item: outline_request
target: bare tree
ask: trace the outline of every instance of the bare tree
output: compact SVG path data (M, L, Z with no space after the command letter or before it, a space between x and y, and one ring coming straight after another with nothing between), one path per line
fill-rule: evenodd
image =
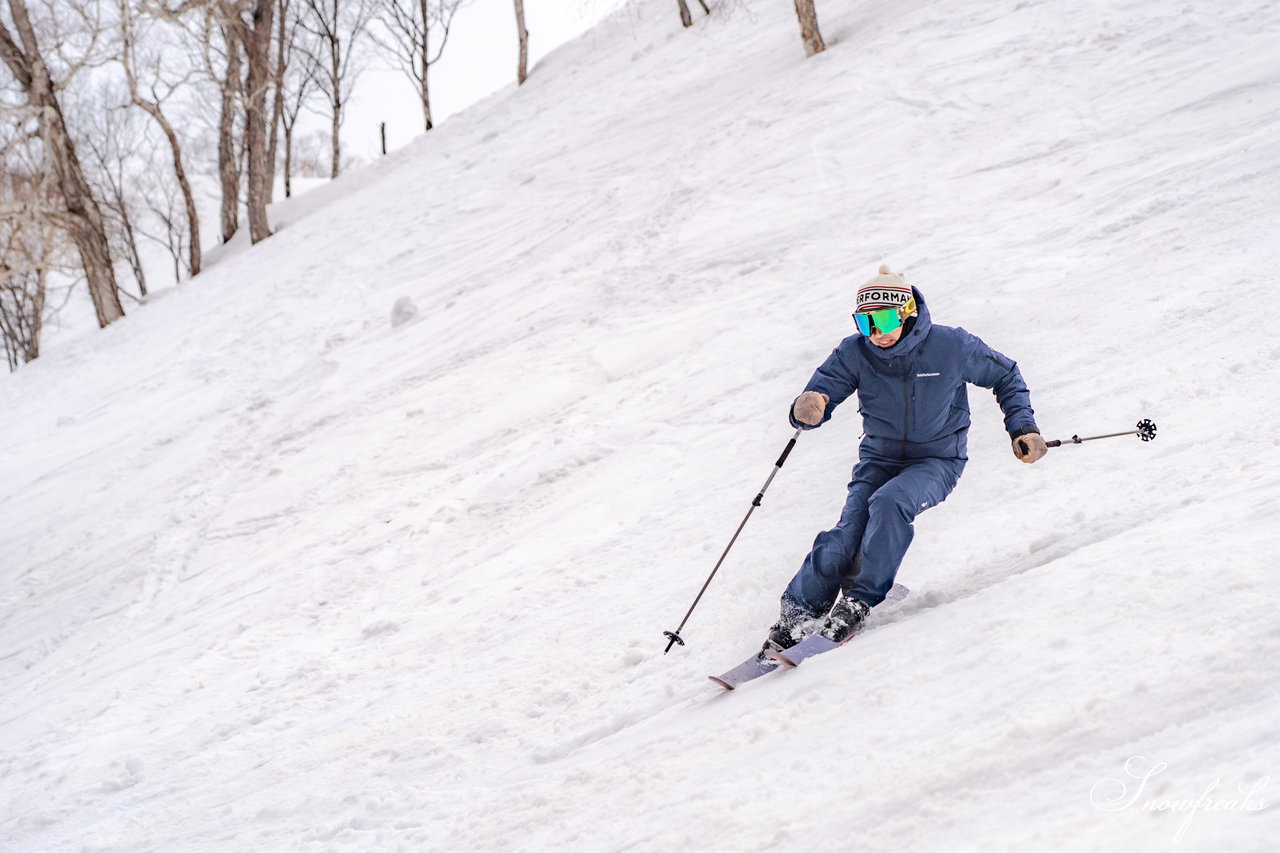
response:
M77 246L99 324L102 328L125 315L119 299L105 223L97 198L85 175L63 113L59 96L61 87L90 61L102 28L79 5L69 4L85 27L89 45L82 51L80 60L65 69L59 80L55 80L43 52L25 0L7 0L13 30L0 18L0 58L16 81L41 143L46 168L57 190L57 199L41 212L65 228ZM50 15L49 27L55 49L63 47L55 17Z
M285 198L291 197L294 130L301 112L307 106L316 90L317 67L314 52L303 49L306 33L303 27L298 2L294 0L279 0L276 35L276 61L274 82L272 132L270 147L273 165L278 161L278 135L282 130L284 138L284 155L282 167Z
M528 42L528 32L525 25L524 8L523 0L514 0L519 47L518 71L517 73L518 85L522 85L527 78Z
M163 111L163 102L191 77L188 72L171 83L165 81L159 52L144 61L150 72L145 96L140 85L137 65L139 61L136 43L138 34L133 9L129 0L118 0L122 38L120 59L125 71L131 103L146 112L162 130L170 148L175 179L183 196L187 223L189 256L187 266L191 276L199 275L202 265L199 216L190 182L183 161L182 147L175 130Z
M39 139L23 133L23 128L11 126L3 129L17 132L12 139L0 142L0 334L11 371L39 356L43 328L50 312L49 303L54 281L65 282L68 296L84 280L76 246L67 229L42 212L54 203L47 197L57 195L56 183L40 162L43 156Z
M300 114L315 90L316 69L313 58L309 54L301 53L291 62L286 70L280 87L284 95L280 121L285 143L283 170L285 197L290 199L292 192L292 177L293 171L295 130Z
M269 190L269 200L274 201L274 174L278 161L278 139L283 117L285 96L284 91L284 81L288 66L292 58L288 36L292 0L278 0L275 19L276 33L275 37L276 60L271 73L272 97L272 114L269 127L268 160L271 165L273 175Z
M32 261L32 251L38 252L42 245L39 237L32 239L28 232L20 228L0 227L0 331L10 371L38 357L47 289L48 268Z
M429 67L439 60L445 48L455 14L465 4L465 0L383 0L381 20L389 38L377 40L383 47L394 52L402 68L417 87L423 111L425 132L432 129L429 88ZM433 51L432 42L438 42Z
M331 177L338 178L341 168L340 130L343 118L344 96L353 83L359 67L353 62L360 41L367 32L376 8L373 0L299 0L302 4L302 26L314 37L311 43L317 68L316 83L328 98L331 127L332 160ZM396 5L394 0L387 5Z
M58 240L54 230L49 221L36 213L41 180L36 170L15 167L11 163L11 149L7 147L3 166L0 170L0 203L6 212L0 219L0 331L10 371L38 357L47 286L48 267L44 253Z
M170 182L156 182L153 186L148 187L146 194L150 214L162 228L159 234L140 228L140 232L149 239L165 247L171 259L173 279L176 285L183 279L184 259L188 254L186 241L189 236L185 221L184 203L179 194Z
M812 56L824 50L825 46L820 32L813 0L794 0L803 42L807 56Z
M238 73L242 59L244 72L239 95L244 107L244 137L246 168L246 204L251 243L256 243L272 235L266 211L273 168L269 160L268 112L265 99L272 79L271 47L276 0L166 0L170 5L160 5L157 10L164 17L177 20L196 10L205 14L206 42L212 44L213 31L221 31L226 50L227 72L222 87L222 119L220 123L219 157L224 196L223 236L226 241L235 230L227 218L228 174L232 160L235 94L230 81L241 79Z
M221 7L212 1L197 5L184 5L174 9L159 6L159 14L166 19L182 24L192 41L199 46L200 60L205 79L211 83L216 95L216 122L194 140L196 149L207 148L201 141L214 139L213 152L220 188L219 234L222 243L228 243L239 230L240 189L242 174L241 164L243 145L241 94L243 86L243 59L238 43L222 15ZM208 114L200 112L197 122Z
M233 238L239 227L240 186L241 182L240 153L244 136L237 131L241 120L240 101L242 86L242 56L240 48L229 27L220 22L217 8L210 4L203 9L201 43L204 50L205 73L217 86L219 103L217 133L217 168L221 190L220 227L221 240L225 244ZM223 51L219 57L219 45Z
M246 117L246 149L248 162L246 195L251 242L255 244L271 235L266 209L273 170L268 160L268 145L266 96L271 76L270 48L275 0L242 0L232 19L232 30L243 46L246 62L245 88L244 93Z

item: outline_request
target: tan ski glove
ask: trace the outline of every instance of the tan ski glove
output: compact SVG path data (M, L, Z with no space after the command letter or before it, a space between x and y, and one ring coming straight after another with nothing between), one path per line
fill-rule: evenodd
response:
M1012 448L1015 456L1024 463L1034 463L1047 454L1048 447L1041 435L1037 433L1027 433L1013 440ZM1025 453L1022 451L1025 446Z
M811 391L805 391L793 402L793 416L796 421L807 426L816 426L822 421L829 398L826 395Z

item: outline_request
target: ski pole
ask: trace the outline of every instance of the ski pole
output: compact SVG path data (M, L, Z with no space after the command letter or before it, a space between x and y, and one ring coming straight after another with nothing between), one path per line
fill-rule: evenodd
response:
M699 592L676 630L664 632L664 636L670 639L663 654L667 654L676 643L684 647L685 642L680 633L731 549L756 507L760 506L765 493L776 475L783 465L804 428L797 429L778 459L772 471L756 496L742 521Z
M1153 440L1156 436L1156 426L1150 419L1142 419L1136 424L1136 429L1117 433L1082 438L1074 434L1070 439L1047 441L1046 445L1051 448L1061 446L1065 444L1077 445L1087 441L1136 434L1144 442ZM1020 449L1024 454L1028 451L1025 443L1019 440Z

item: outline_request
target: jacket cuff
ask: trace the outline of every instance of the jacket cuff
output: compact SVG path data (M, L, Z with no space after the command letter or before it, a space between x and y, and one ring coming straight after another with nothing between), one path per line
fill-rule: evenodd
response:
M1034 423L1030 425L1022 427L1010 433L1010 439L1015 440L1020 437L1031 433L1039 434L1040 432L1037 426Z

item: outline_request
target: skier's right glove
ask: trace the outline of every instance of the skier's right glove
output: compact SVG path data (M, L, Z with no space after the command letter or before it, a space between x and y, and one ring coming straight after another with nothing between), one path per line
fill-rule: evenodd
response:
M822 422L829 399L826 395L811 391L805 391L793 403L793 417L796 422L809 426L816 426Z
M1034 432L1021 435L1013 440L1013 451L1015 456L1024 463L1034 463L1047 454L1048 448L1047 444L1040 434Z

